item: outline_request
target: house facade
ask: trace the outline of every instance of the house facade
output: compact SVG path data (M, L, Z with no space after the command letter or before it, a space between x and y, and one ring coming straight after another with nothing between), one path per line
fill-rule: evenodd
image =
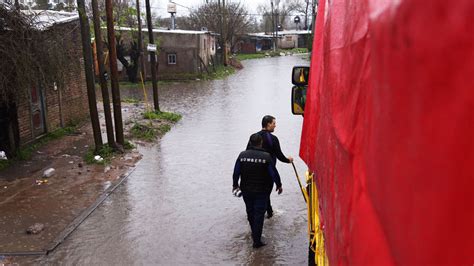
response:
M249 54L269 50L273 48L272 41L272 36L267 35L263 34L259 35L253 34L248 34L243 36L239 36L239 40L237 41L233 50L234 53L238 53Z
M200 74L211 71L213 65L216 61L217 40L216 35L211 32L207 31L173 30L153 29L155 43L159 44L156 56L158 79L163 80L168 80L187 79L196 77ZM146 44L144 54L146 58L146 72L147 78L151 78L150 59L150 54L146 49ZM129 40L133 29L122 27L116 29L122 34L122 38ZM122 78L126 79L126 73L119 61L119 71L121 72ZM148 36L147 30L143 28L143 35Z
M89 114L87 93L82 55L82 51L79 21L78 13L72 13L49 11L40 11L42 12L38 17L38 23L43 30L41 34L48 34L49 31L58 27L66 28L70 35L66 39L71 41L70 47L72 51L67 51L70 53L72 60L71 64L75 64L78 67L71 67L65 75L65 80L60 85L55 82L47 87L32 84L27 94L18 98L17 102L4 103L0 103L0 150L6 152L11 155L17 148L34 141L44 135L66 125L86 118Z
M311 31L297 30L294 30L290 31L279 31L278 34L278 47L282 49L303 48L307 47L311 34Z
M278 31L278 37L273 36L271 33L252 33L239 37L239 41L236 45L233 52L240 53L254 53L262 51L269 50L273 48L273 40L277 40L276 41L277 48L282 49L305 48L308 46L308 42L310 39L311 31L297 30L291 31Z

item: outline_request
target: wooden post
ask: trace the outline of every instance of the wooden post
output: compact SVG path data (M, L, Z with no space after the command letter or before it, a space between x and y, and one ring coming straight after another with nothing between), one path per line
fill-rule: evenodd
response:
M122 119L120 91L118 81L117 59L116 46L113 17L113 13L112 0L105 0L106 8L107 28L109 47L109 62L111 75L111 79L112 95L114 116L116 139L117 143L123 146L124 144L123 123Z
M84 65L85 71L88 98L89 108L93 132L94 141L95 147L96 152L101 148L103 144L101 136L97 107L94 83L94 79L92 65L92 52L90 40L91 40L89 24L87 16L85 9L85 4L84 0L77 0L78 11L80 19L81 35L83 50Z
M140 9L140 4L139 0L136 0L137 17L138 23L138 44L140 56L140 64L141 72L143 76L143 79L146 80L146 71L144 55L143 47L142 34L141 14Z
M104 63L103 48L103 43L102 39L100 17L97 0L92 0L91 2L92 6L96 47L99 72L98 74L100 82L101 90L103 101L104 112L106 127L108 146L115 148L116 146L114 135L114 130L111 113L110 106L110 98L106 79L105 78L106 71Z
M160 112L159 103L159 99L157 83L156 70L156 58L155 54L157 54L153 51L149 52L151 59L150 61L152 78L153 96L155 110L156 112ZM154 44L153 27L151 17L151 13L150 2L149 0L145 0L146 2L146 10L147 22L149 38L149 44Z

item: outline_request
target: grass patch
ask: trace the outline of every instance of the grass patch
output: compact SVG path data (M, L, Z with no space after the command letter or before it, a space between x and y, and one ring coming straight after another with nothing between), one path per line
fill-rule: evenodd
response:
M121 101L125 103L129 103L133 104L141 102L137 99L133 98L125 98L121 100Z
M69 127L60 128L52 132L48 133L43 137L41 138L35 143L24 148L19 149L16 153L15 157L13 158L16 160L28 160L31 158L33 151L37 150L38 149L45 144L53 140L58 139L68 134L72 134L76 131L76 127L74 126L67 126Z
M238 60L242 61L243 60L255 59L264 58L267 56L263 53L256 53L252 54L238 54L235 56Z
M2 170L9 167L12 163L12 160L0 160L0 170Z
M202 79L207 80L211 80L222 79L226 77L235 73L235 68L231 66L227 66L219 65L215 67L215 72L205 73L202 75ZM213 70L211 66L209 69L211 71Z
M288 53L295 54L304 53L308 53L308 49L306 48L295 48L287 50L282 49L278 49L275 51L271 50L261 51L256 53L250 54L238 54L235 56L238 60L243 61L241 60L256 59L263 58L269 56L271 57L280 56L280 53Z
M158 132L163 135L164 134L171 130L171 126L167 124L163 124L158 127Z
M131 150L135 148L135 144L134 146L130 141L126 140L125 141L123 148L126 150Z
M109 163L110 163L111 159L115 153L113 149L113 148L106 144L104 144L99 150L98 152L95 152L93 148L90 148L84 157L84 161L88 164L96 164L105 165ZM93 158L97 155L100 155L103 159L102 161L98 161Z
M64 127L48 133L39 139L34 143L25 147L18 149L13 157L8 160L0 160L0 170L7 168L15 161L22 161L31 159L33 152L52 140L58 139L66 135L75 133L76 129L77 123L70 123L69 126Z
M292 52L290 53L308 53L308 49L306 48L294 48L288 51Z
M135 123L131 129L130 131L132 136L135 138L140 139L151 142L152 141L157 137L157 130L150 125L145 125L137 123Z
M178 121L183 117L179 114L168 112L160 112L152 111L148 111L144 113L143 116L145 119L156 120L154 119L162 120L166 120L172 122L176 122Z

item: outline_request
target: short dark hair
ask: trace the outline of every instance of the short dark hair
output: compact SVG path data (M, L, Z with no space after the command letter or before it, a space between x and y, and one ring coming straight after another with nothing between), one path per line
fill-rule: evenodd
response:
M265 115L262 119L262 128L266 128L267 125L273 122L274 119L275 121L275 117L274 117L270 115Z
M263 139L261 135L257 133L255 133L251 135L249 141L251 146L256 147L260 146L261 144L262 146Z

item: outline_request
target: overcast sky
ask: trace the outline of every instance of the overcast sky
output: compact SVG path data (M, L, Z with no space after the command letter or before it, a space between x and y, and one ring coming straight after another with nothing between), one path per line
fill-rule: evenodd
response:
M188 9L185 7L191 8L195 8L204 3L205 3L205 0L174 0L175 3L180 4L176 6L177 10L177 16L184 15L188 15ZM150 0L151 2L152 12L162 17L169 17L169 14L167 12L167 6L170 0ZM257 9L258 5L267 3L269 4L271 0L240 0L240 3L246 6L250 14L255 14ZM226 2L239 2L238 0L226 0ZM145 1L142 1L143 6ZM213 0L216 1L218 0Z

